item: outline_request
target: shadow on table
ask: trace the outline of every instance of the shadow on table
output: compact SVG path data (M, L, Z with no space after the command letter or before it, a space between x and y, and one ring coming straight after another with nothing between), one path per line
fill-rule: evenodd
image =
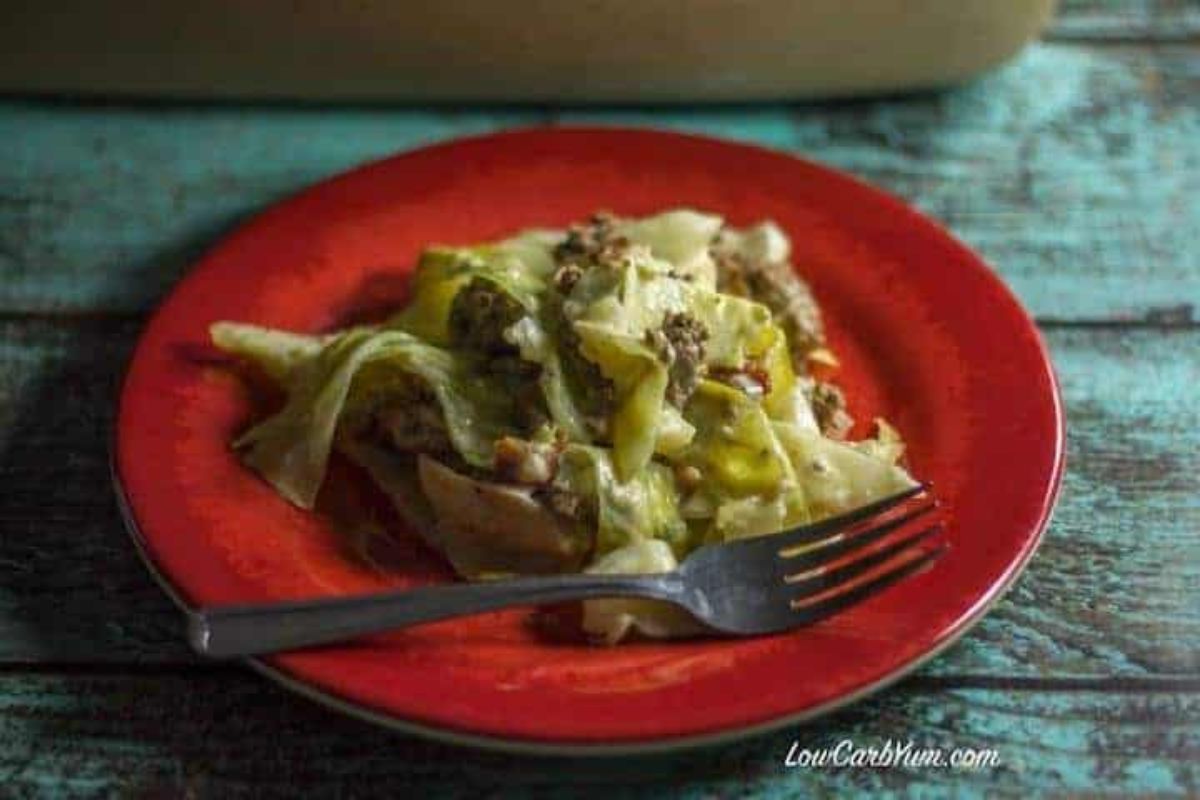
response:
M109 474L109 442L119 383L143 320L138 314L50 313L12 317L1 323L0 375L0 524L4 532L0 539L0 661L87 664L102 662L156 661L190 659L180 637L178 613L148 575L125 534ZM140 283L155 269L176 273L229 225L222 225L220 231L206 230L193 241L175 245L120 276L124 284ZM106 291L120 293L122 286L111 286Z

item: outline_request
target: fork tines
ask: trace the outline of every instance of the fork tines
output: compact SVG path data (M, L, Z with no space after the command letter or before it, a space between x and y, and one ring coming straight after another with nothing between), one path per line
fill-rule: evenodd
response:
M859 523L885 514L910 499L928 492L931 487L929 483L920 483L890 496L863 506L841 515L803 526L776 535L776 542L782 550L792 550L827 538L831 535L847 531Z
M911 533L910 524L939 509L938 500L929 498L913 509L907 502L928 492L929 484L921 484L843 515L782 534L778 553L787 571L782 580L798 591L789 604L805 622L815 621L845 608L921 569L940 556L946 548L944 543L932 548L926 546L943 528L940 520Z
M893 564L862 580L850 580L831 589L807 596L793 599L790 604L796 615L795 625L814 623L860 602L899 581L922 570L946 553L948 546L945 542L926 550L916 547L906 548L906 556L893 557Z

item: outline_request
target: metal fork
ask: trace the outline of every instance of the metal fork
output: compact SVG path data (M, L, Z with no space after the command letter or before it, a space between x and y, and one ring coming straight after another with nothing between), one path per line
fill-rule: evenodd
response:
M938 507L924 483L843 515L776 534L699 547L672 572L655 574L604 575L580 574L530 577L475 584L458 584L349 597L293 602L213 607L188 613L188 638L195 651L211 657L249 656L335 642L362 635L513 606L610 597L636 597L662 600L679 605L716 632L732 635L766 634L808 625L846 609L933 562L947 547L931 541L941 528L940 520L912 532L913 522L930 514Z

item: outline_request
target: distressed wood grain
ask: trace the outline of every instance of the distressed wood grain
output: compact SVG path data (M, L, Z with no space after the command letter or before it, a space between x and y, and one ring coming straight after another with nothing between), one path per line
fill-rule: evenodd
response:
M1158 41L1184 41L1200 36L1200 4L1193 0L1061 0L1057 17L1046 35L1051 39L1103 41L1107 40Z
M1069 420L1069 467L1061 502L1043 548L1015 589L977 629L930 668L934 674L955 675L1200 674L1200 412L1189 393L1200 381L1200 329L1159 330L1084 327L1047 331L1062 381ZM0 538L0 660L10 663L175 662L190 660L179 638L177 615L148 576L125 538L108 482L107 439L115 384L138 327L132 320L3 322L0 332Z
M151 307L200 252L245 216L316 180L369 159L440 139L507 126L550 122L648 125L717 135L781 148L849 171L915 202L984 253L1038 317L1046 319L1190 319L1200 296L1200 103L1200 68L1194 47L1094 47L1046 43L1032 48L1011 65L970 86L952 92L878 100L792 106L718 107L701 110L508 108L489 111L368 108L336 110L297 107L76 105L11 101L0 105L0 137L7 157L0 161L0 314L140 313Z
M554 759L483 754L417 740L333 714L246 674L224 673L174 677L0 676L0 778L7 797L42 797L57 793L74 797L423 797L654 798L669 796L682 799L768 797L772 800L882 792L924 797L961 796L965 792L1007 797L1104 791L1123 796L1158 794L1187 795L1200 789L1200 694L1035 692L1016 697L997 690L924 691L900 688L806 727L787 729L739 744L671 756L588 759ZM999 765L975 770L903 767L887 769L787 768L784 761L793 742L800 748L833 748L848 738L857 747L883 748L886 740L927 748L995 748Z
M786 124L774 110L695 110L676 114L653 111L574 112L558 115L559 120L660 126L750 140L785 149L842 168L911 201L979 251L1010 284L1039 320L1148 319L1171 313L1190 320L1200 296L1200 130L1200 63L1195 48L1080 48L1044 45L1035 47L997 73L957 91L899 98L888 101L797 106Z
M155 302L199 254L238 221L305 186L358 163L439 140L539 120L536 112L483 112L290 109L283 108L86 105L28 102L0 104L0 138L7 152L0 171L0 311L68 313L144 311Z
M1008 598L934 670L945 672L977 668L1004 673L1081 674L1200 673L1200 457L1193 443L1200 417L1190 389L1200 377L1200 335L1195 331L1128 331L1069 328L1045 331L1062 387L1068 430L1067 467L1059 503L1040 551Z

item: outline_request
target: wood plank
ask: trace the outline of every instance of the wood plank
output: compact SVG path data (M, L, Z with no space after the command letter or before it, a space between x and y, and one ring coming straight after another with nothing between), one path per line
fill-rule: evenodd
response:
M126 312L146 310L168 289L198 255L238 221L309 184L362 162L443 139L491 130L506 124L531 124L545 116L535 112L341 110L151 105L135 106L12 101L0 104L0 138L7 152L0 171L0 311L85 313L93 311Z
M1047 36L1057 40L1101 40L1176 41L1191 39L1200 35L1200 5L1194 0L1060 0L1060 8Z
M1069 421L1069 468L1062 499L1043 549L1011 595L966 639L933 664L931 672L948 675L1200 674L1200 541L1200 413L1189 392L1200 382L1200 329L1159 330L1082 327L1047 331L1063 384ZM137 329L135 322L79 321L0 323L0 567L0 662L186 662L177 615L145 572L126 539L109 488L107 454L110 409L120 369Z
M945 659L934 664L934 672L974 671L1055 674L1131 674L1200 673L1200 479L1200 456L1195 445L1200 415L1189 388L1200 374L1200 331L1136 332L1076 328L1045 331L1063 390L1068 426L1067 468L1059 503L1040 551L1008 598Z
M561 120L660 126L746 139L784 149L842 168L909 200L979 251L1009 283L1033 314L1043 320L1191 318L1200 300L1200 103L1200 62L1193 48L1089 48L1041 44L987 78L957 91L870 102L821 104L795 107L787 124L772 110L570 112L558 115Z
M704 110L653 109L555 110L530 108L484 111L358 108L78 105L10 101L0 105L0 136L8 156L0 162L0 313L139 313L151 307L200 251L241 218L311 182L365 160L449 136L545 121L651 125L728 137L782 148L845 169L915 202L985 254L1037 315L1048 320L1190 318L1200 294L1200 111L1194 100L1200 79L1194 47L1092 47L1048 43L1034 47L1001 71L958 91L901 98L794 106L717 107Z
M1200 790L1200 694L1036 692L1017 695L995 690L922 691L898 688L812 725L764 735L744 743L671 756L588 759L557 759L493 755L418 740L335 715L252 676L223 672L216 675L175 677L0 676L0 776L8 796L40 796L53 791L76 797L124 796L303 797L383 796L469 798L481 796L647 798L793 798L888 792L921 797L971 794L1038 796L1104 790L1118 795L1191 794ZM869 769L785 767L789 748L833 748L846 739L858 748L883 748L888 739L924 748L993 748L1000 764L975 770L905 766Z

